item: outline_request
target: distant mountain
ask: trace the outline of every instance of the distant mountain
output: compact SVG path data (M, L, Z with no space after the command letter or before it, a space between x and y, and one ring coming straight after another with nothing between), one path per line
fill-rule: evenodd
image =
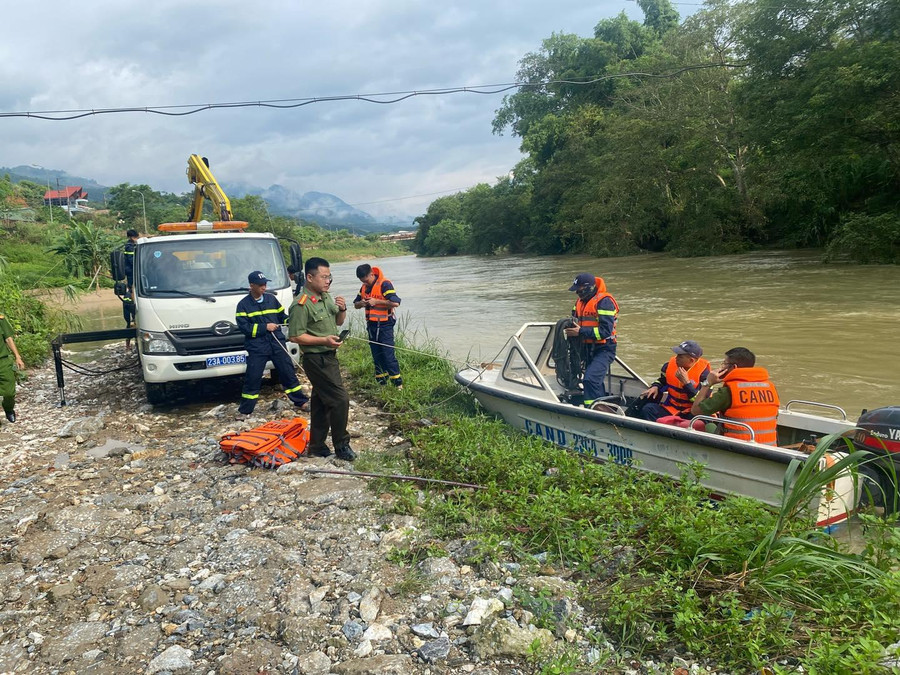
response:
M248 195L261 196L266 202L271 213L305 220L329 229L347 229L357 233L384 232L401 229L413 228L413 217L401 217L393 216L377 219L365 211L352 207L335 195L321 192L307 192L302 194L277 184L266 188L261 188L244 183L222 183L223 190L232 198ZM101 185L92 179L71 175L63 170L39 168L26 165L20 165L12 168L0 167L0 174L9 173L13 182L28 180L40 184L49 184L52 190L69 186L80 186L89 193L90 203L104 203L109 187Z
M64 189L68 186L81 186L87 193L91 203L103 203L106 198L109 188L98 183L92 179L70 175L65 170L38 168L26 165L20 165L12 168L0 167L0 175L9 173L13 183L28 180L38 184L49 185L51 190Z
M223 186L227 194L232 196L255 195L262 197L273 214L295 217L318 224L329 229L340 228L363 232L383 232L411 226L412 218L392 218L378 220L368 213L351 206L335 195L321 192L308 192L301 194L277 184L265 189L242 183L231 183Z

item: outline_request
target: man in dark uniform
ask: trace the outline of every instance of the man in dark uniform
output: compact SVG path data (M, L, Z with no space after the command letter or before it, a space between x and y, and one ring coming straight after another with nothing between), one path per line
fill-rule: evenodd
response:
M363 283L353 303L356 309L365 308L367 332L374 364L376 381L383 386L389 382L401 390L403 384L394 344L395 309L400 305L401 300L389 279L385 278L381 270L368 264L362 264L357 267L356 276Z
M248 353L241 402L238 412L246 415L252 413L258 400L262 377L267 362L271 361L276 369L280 380L289 399L297 406L302 408L309 400L302 392L300 382L296 376L293 362L287 351L281 325L286 319L286 312L275 295L265 293L268 280L261 271L254 271L248 275L250 293L239 302L236 309L236 324L245 337L245 348Z
M350 445L350 436L347 428L349 413L349 395L344 388L336 351L341 345L337 327L343 324L346 316L346 300L341 296L333 297L328 291L332 282L329 262L315 256L305 262L306 283L302 293L296 298L290 310L289 339L300 345L303 355L303 368L312 385L309 453L325 457L332 454L325 442L330 431L337 458L351 462L357 457Z
M585 407L590 407L598 399L608 395L604 384L604 380L615 357L617 344L616 328L619 306L611 294L607 292L604 280L587 273L581 273L575 278L569 290L576 293L578 298L572 311L573 319L573 326L565 329L566 337L579 339L583 345L585 365L583 379L584 398L583 403Z
M123 306L123 317L126 323L126 328L133 328L135 324L136 310L135 303L133 297L133 292L127 292L124 294L118 296ZM125 351L127 352L131 350L131 338L127 336L125 344Z
M134 276L134 261L136 245L136 241L139 235L137 231L129 228L126 232L127 240L123 247L124 251L124 268L128 291L131 292L133 288Z
M14 331L11 323L4 315L0 313L0 398L2 398L2 406L7 420L11 423L16 422L15 404L16 382L16 373L14 367L21 371L25 368L24 363L16 347L14 340Z
M124 261L124 270L126 278L126 291L122 294L119 297L123 304L123 317L126 322L126 328L133 327L135 319L134 287L134 261L136 246L136 241L139 236L138 232L134 229L127 229L126 234L127 240L123 247ZM126 338L125 348L126 352L131 350L131 338Z

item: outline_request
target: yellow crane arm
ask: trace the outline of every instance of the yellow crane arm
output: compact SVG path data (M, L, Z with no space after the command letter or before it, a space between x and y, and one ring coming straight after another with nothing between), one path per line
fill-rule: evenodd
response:
M203 219L202 215L204 199L208 199L211 203L217 220L222 221L233 221L233 214L231 210L230 201L216 180L209 168L208 160L193 153L188 160L187 176L190 183L194 185L195 189L189 216L189 221L198 222Z

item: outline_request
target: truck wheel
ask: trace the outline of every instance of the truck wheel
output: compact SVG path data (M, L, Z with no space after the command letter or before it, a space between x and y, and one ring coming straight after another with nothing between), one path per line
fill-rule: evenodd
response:
M152 405L158 405L167 401L167 388L165 383L145 383L147 401Z

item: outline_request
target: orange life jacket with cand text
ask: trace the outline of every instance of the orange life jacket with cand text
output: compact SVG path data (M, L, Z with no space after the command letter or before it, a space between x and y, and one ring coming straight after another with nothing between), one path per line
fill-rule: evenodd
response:
M750 368L734 368L722 380L731 393L731 407L724 412L722 417L747 424L753 429L755 442L773 446L777 444L777 420L780 401L775 387L769 380L769 374L765 368L754 367ZM724 436L750 441L750 434L743 427L728 425L726 420L724 424Z

